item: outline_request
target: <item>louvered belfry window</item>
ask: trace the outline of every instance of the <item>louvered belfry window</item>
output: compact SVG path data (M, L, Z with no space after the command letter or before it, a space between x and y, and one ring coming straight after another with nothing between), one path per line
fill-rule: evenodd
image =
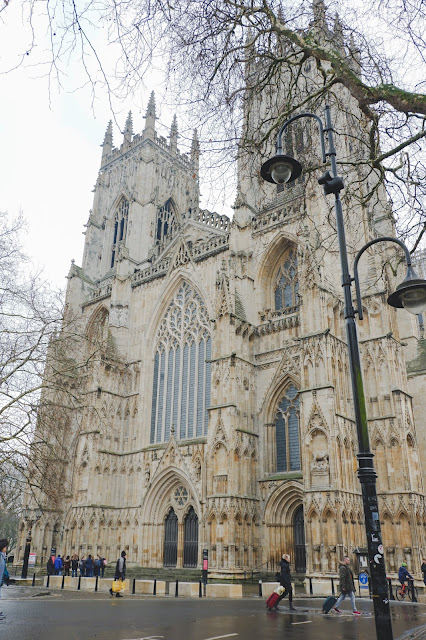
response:
M299 434L299 404L298 391L294 385L290 385L287 389L278 407L275 424L276 428L276 443L277 471L295 471L301 469Z
M168 308L157 333L157 347L154 359L153 387L150 438L151 443L169 441L172 424L176 438L182 440L207 435L207 409L210 405L211 357L211 342L208 313L202 299L187 283L183 283Z
M111 268L114 267L118 248L120 243L126 239L127 228L129 208L129 202L123 195L118 205L115 217L111 261Z
M281 265L277 273L274 290L275 308L276 311L283 310L290 312L295 311L299 304L299 298L298 291L299 287L297 269L297 256L295 250L290 250L286 255L284 261Z

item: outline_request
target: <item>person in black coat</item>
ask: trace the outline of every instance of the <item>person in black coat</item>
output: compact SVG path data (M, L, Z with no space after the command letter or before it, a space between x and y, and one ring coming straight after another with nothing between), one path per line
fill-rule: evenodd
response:
M296 609L293 605L293 593L291 581L290 562L290 556L287 554L283 554L280 564L281 569L280 574L280 585L284 588L284 592L279 598L275 606L276 609L278 609L278 605L280 601L288 595L289 597L289 606L290 610L295 611Z
M423 576L424 583L426 586L426 558L423 558L422 562L421 569Z

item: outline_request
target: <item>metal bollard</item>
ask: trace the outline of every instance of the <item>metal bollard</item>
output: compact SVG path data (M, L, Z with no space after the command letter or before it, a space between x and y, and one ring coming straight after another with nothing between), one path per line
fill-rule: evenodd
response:
M331 578L331 588L332 594L334 597L335 593L334 580L335 579Z
M99 591L98 590L98 584L99 576L96 576L95 587L95 592Z
M388 578L388 582L389 598L391 600L395 600L395 597L393 593L392 583L391 578Z
M48 588L49 587L50 575L49 573L47 576L46 588Z
M262 585L262 581L263 580L259 579L259 597L262 597L263 595Z
M80 574L78 582L78 586L77 590L79 591L80 590L81 582L81 576Z
M175 597L178 597L178 580L176 580L175 591Z
M34 572L33 576L32 583L33 588L35 585L35 579L36 577Z
M135 593L135 584L136 580L134 577L133 581L132 590L132 595L136 594Z
M408 579L409 589L411 592L412 597L411 598L412 602L417 602L417 600L414 587L414 580L412 579Z
M63 591L64 587L64 583L65 575L63 575L62 578L61 588Z
M199 584L199 598L202 598L202 583L200 579Z
M313 590L312 579L310 576L309 580L310 590L310 595L313 595Z
M154 580L153 591L153 595L156 595L156 584L157 580L155 578Z

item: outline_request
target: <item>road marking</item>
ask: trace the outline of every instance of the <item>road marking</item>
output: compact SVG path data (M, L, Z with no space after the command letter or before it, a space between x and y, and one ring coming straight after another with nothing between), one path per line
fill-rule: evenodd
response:
M225 638L236 636L238 636L238 633L232 633L230 634L218 636L213 637L205 639L206 640L219 640Z
M306 621L305 621L290 623L293 625L305 624L313 622L310 620Z

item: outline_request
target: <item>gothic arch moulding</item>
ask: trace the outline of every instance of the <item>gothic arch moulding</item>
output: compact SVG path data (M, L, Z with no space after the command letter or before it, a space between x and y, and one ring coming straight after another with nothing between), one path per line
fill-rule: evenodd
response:
M273 294L273 279L276 275L285 255L292 249L297 257L298 238L293 234L285 234L281 231L272 241L268 247L260 263L258 271L258 281L260 289L263 293L263 299L261 305L265 309L275 309L275 302Z
M146 333L146 344L151 344L151 355L154 356L156 348L156 336L159 326L175 296L182 285L186 284L193 289L195 294L199 296L206 308L209 320L214 317L214 307L206 291L201 288L199 283L194 282L193 274L185 268L180 268L172 274L158 294L157 303L151 314L151 320L148 325Z
M285 374L278 372L278 376L274 376L274 377L266 394L264 399L262 408L260 412L260 418L265 424L274 422L278 405L286 390L290 385L294 385L298 389L300 389L300 380L290 373L289 374Z
M269 562L273 566L279 567L279 561L283 553L289 553L294 556L294 547L295 543L294 532L294 519L297 511L303 504L303 489L302 484L295 481L291 481L282 485L275 490L268 500L266 505L264 517L266 529L266 538L264 542L264 553L263 562Z
M303 487L301 483L294 481L289 481L276 489L269 498L266 504L265 511L264 520L267 527L278 525L292 524L294 514L297 509L303 502Z
M199 519L201 518L201 506L196 491L187 475L176 467L171 466L155 477L155 482L148 491L145 498L142 510L142 522L151 525L161 525L172 506L181 521L187 505L192 505Z

